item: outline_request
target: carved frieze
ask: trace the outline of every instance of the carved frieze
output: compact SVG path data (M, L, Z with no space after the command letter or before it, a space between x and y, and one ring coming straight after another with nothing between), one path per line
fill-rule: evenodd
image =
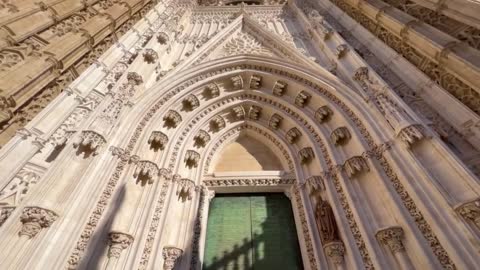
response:
M179 113L173 110L169 110L163 118L165 127L169 127L174 128L178 126L182 120L182 118Z
M85 130L80 133L80 135L74 140L73 145L76 149L77 148L80 153L83 152L85 156L88 156L91 152L94 156L98 155L101 148L106 142L106 140L103 136L99 134L94 131L89 130Z
M376 236L377 240L382 244L387 245L390 250L393 254L394 253L405 250L403 245L402 240L404 237L404 232L402 228L398 226L393 226L395 227L390 227L377 231Z
M159 131L153 131L148 140L148 142L150 145L152 149L159 150L157 149L163 150L166 145L168 142L168 136L165 134Z
M184 161L186 164L186 166L190 168L195 167L195 169L198 165L200 160L200 154L197 152L193 150L187 150L186 154L185 155Z
M295 99L295 104L298 106L303 108L304 107L308 104L311 98L311 95L305 91L302 91L298 93Z
M363 172L367 172L369 171L369 167L364 157L360 156L355 156L345 161L345 163L343 166L348 176L351 177L355 176L355 175Z
M185 98L182 102L184 110L189 111L191 111L199 107L200 105L200 103L197 97L193 94L186 96Z
M315 111L315 115L314 116L316 120L320 123L321 123L325 122L329 120L333 114L333 112L327 105L323 105L325 106L322 106Z
M277 114L273 114L270 118L269 123L269 125L272 129L277 130L279 128L280 128L283 118L283 117Z
M311 162L314 159L315 155L313 149L310 147L306 147L302 149L301 149L298 154L299 154L299 157L301 164L307 164Z
M348 128L344 127L340 127L336 129L331 133L330 138L334 145L338 146L339 145L343 145L347 143L350 140L351 136L350 132L349 132Z
M163 270L173 270L175 266L177 260L183 254L183 250L179 248L171 246L165 246L162 250L162 254L164 261Z
M134 239L133 236L130 235L126 233L118 232L110 232L108 236L108 242L109 248L107 256L110 258L119 258L121 254L121 252L129 247L132 243Z
M277 178L264 178L260 179L244 178L236 178L234 179L208 179L203 181L203 184L208 187L223 186L270 186L287 185L291 185L295 183L296 179L292 178L281 179Z
M143 184L148 183L148 184L152 184L158 179L159 173L159 169L157 165L153 162L145 160L141 160L136 163L136 165L135 170L133 175L136 179L137 177L137 182L139 182Z
M286 132L286 138L289 143L292 144L296 143L302 135L302 134L298 128L294 127L290 129Z
M276 81L276 83L275 83L272 91L274 95L279 96L283 96L286 92L288 84L285 82L278 80L280 81Z
M42 229L50 227L53 223L58 217L56 213L50 210L39 207L32 206L34 207L25 207L20 218L21 224L22 222L22 227L19 233L19 236L27 236L28 238L32 238L38 234Z

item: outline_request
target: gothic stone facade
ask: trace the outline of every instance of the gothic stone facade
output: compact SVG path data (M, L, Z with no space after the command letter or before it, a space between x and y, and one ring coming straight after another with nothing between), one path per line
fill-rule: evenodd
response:
M0 3L0 105L1 137L0 162L0 266L9 269L201 269L209 202L217 193L252 192L284 192L291 200L304 269L475 269L480 263L478 248L480 237L480 157L479 34L478 3L464 1L268 0L222 1L162 0L89 1L63 0L38 2L5 0ZM249 160L240 158L236 165L226 162L239 137L273 152L272 171L256 170Z

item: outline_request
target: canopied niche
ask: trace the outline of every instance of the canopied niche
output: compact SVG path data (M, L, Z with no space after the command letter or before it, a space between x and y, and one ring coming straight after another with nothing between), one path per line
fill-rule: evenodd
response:
M280 171L285 170L273 151L261 142L260 141L245 133L241 133L236 139L226 146L219 152L217 161L214 166L214 172L226 172L257 171L267 171L271 170Z

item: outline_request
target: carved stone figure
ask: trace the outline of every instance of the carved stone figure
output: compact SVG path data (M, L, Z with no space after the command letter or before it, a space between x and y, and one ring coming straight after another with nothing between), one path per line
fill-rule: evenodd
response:
M318 196L318 198L315 213L318 228L322 241L324 245L332 242L340 240L339 235L338 229L334 214L332 209L329 203Z

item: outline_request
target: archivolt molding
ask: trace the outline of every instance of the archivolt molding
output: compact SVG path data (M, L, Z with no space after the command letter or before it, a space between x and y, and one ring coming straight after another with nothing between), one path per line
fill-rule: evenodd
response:
M333 86L321 87L313 78L308 79L310 73L294 68L295 72L303 73L301 76L286 70L293 68L288 64L283 64L281 70L274 67L275 65L271 59L264 59L266 63L255 63L255 59L250 59L250 63L236 59L227 59L231 62L227 66L224 59L218 61L216 70L201 71L198 67L187 72L194 75L182 81L183 83L174 87L172 91L160 91L165 93L161 98L151 99L148 94L141 98L147 102L138 102L139 106L149 109L142 116L128 142L125 149L126 154L130 154L134 150L143 131L152 118L170 99L190 86L219 75L241 70L253 70L258 72L267 73L288 78L304 85L327 99L344 113L356 127L369 147L372 157L378 160L409 212L441 262L445 266L454 266L449 257L400 181L384 156L380 146L375 143L373 137L353 110L356 106L350 107L352 100L347 101L342 85L334 94L328 90ZM103 192L101 197L69 261L78 261L90 238L112 195L110 191L115 187L127 161L120 160L117 165L114 173L109 180L107 188ZM334 173L328 173L332 180L361 255L367 268L374 268L352 211L347 200L338 175ZM337 167L334 163L327 148L314 126L301 116L290 110L290 114L295 115L310 133L316 142L315 148L319 148L327 166L329 172L338 172ZM177 156L184 137L188 135L188 130L184 130L173 148L169 168L173 168L177 160ZM165 202L160 199L156 206L155 215L159 216ZM163 83L170 83L177 77L186 76L180 72ZM144 256L148 259L150 249L146 246L144 250ZM156 230L155 224L151 223L151 230ZM137 123L137 120L133 122L126 120L130 123ZM296 194L296 200L301 197ZM153 105L150 100L155 100ZM160 88L162 84L155 86ZM158 91L147 91L150 93ZM213 66L211 62L208 66ZM190 129L193 124L189 124ZM310 263L315 264L315 260Z

